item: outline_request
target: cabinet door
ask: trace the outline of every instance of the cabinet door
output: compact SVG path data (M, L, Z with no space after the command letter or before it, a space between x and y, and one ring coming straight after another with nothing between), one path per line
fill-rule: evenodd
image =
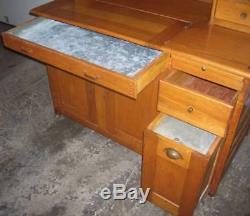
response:
M82 122L86 124L94 129L99 129L104 132L115 134L115 93L103 87L81 78L73 75L67 72L57 69L53 67L48 67L48 75L54 104L55 110L59 112Z
M96 125L97 121L95 113L96 111L95 99L94 90L95 92L94 86L90 83L86 81L61 70L57 69L53 67L48 67L48 74L54 105L57 112L65 114L83 121L88 121Z
M157 107L157 102L158 82L160 78L166 76L167 71L161 74L154 80L138 95L137 99L133 99L106 88L62 70L49 66L48 69L48 73L53 100L56 111L76 120L91 128L112 138L118 142L135 151L141 153L142 142L143 138L143 131L154 118L157 114L156 105Z

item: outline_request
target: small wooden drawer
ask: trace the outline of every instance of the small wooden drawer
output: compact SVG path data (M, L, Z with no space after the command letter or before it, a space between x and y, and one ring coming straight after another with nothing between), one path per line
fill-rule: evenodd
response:
M209 184L213 171L214 164L222 139L217 136L167 115L159 114L156 118L145 131L144 136L142 175L142 186L145 191L147 188L151 188L149 200L174 215L183 215L188 216L192 215L194 209L202 195L204 194Z
M237 97L236 91L199 78L180 71L175 71L165 79L160 81L160 85L158 101L158 111L168 114L215 134L224 137L234 104Z
M68 72L128 96L134 98L153 80L162 72L167 69L168 61L168 55L158 50L153 49L135 44L95 32L49 19L41 18L37 18L23 25L13 29L7 32L3 33L3 38L5 46L23 54L29 56L47 64Z
M250 1L248 0L218 0L216 10L215 17L223 20L232 22L238 24L250 26Z
M174 52L172 55L172 69L177 69L201 78L217 83L224 86L229 87L236 90L240 90L241 89L243 85L243 81L242 77L235 75L231 69L224 67L220 65L216 65L206 60L195 57L190 57Z

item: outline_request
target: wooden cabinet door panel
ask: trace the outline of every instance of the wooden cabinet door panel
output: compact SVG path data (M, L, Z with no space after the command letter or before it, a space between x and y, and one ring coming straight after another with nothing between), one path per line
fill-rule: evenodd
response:
M86 81L70 74L64 71L57 69L53 67L48 67L49 80L53 90L53 99L58 101L58 105L57 109L62 113L66 112L78 117L79 119L86 120L92 123L96 124L97 122L95 113L96 108L95 101L95 91L94 86L90 84Z

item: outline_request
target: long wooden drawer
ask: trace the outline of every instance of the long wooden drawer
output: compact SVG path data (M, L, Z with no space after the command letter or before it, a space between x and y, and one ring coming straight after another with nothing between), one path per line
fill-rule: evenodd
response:
M217 64L217 65L213 64L210 62L206 60L194 57L186 56L180 54L176 52L175 51L172 55L172 67L173 69L177 69L185 72L199 77L219 84L225 86L229 87L236 90L240 90L241 89L243 85L243 81L242 77L240 77L230 72L229 69Z
M228 21L239 24L244 25L250 26L250 1L248 0L218 0L217 5L216 12L215 14L216 18Z
M167 68L168 62L168 55L157 50L152 49L104 35L84 29L44 18L37 18L30 22L4 33L3 38L5 46L23 54L31 57L43 62L91 81L133 98L136 98L140 91L163 71ZM78 46L83 46L85 50L78 50ZM119 67L121 71L112 70ZM78 39L80 44L75 44ZM92 59L94 63L87 60ZM47 35L51 33L51 38ZM101 47L103 43L106 47ZM103 65L98 65L99 61ZM58 32L58 35L52 33ZM51 29L52 32L47 32ZM93 44L90 43L94 40ZM130 55L130 49L132 50ZM97 53L95 53L95 48Z
M188 124L172 117L160 113L145 131L144 136L143 156L142 175L142 186L145 191L147 188L151 188L149 200L174 215L180 215L191 216L194 209L198 201L202 196L206 190L210 181L217 153L222 140L221 138L217 136Z
M198 78L179 71L175 71L165 79L160 81L158 104L158 109L159 111L173 116L217 135L224 137L234 104L237 96L235 91Z

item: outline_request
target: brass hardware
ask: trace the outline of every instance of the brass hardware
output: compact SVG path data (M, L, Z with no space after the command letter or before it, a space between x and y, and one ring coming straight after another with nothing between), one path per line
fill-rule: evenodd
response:
M248 16L247 13L243 12L240 14L240 18L243 20L245 20L247 17Z
M164 150L167 156L171 159L176 160L183 159L182 155L177 151L175 149L171 148L167 148Z
M192 23L190 22L191 23L186 23L184 27L184 29L188 29L192 27Z
M29 49L22 47L21 46L20 51L28 54L30 54L34 51L31 49Z
M84 72L84 76L89 79L94 80L96 80L100 78L100 77L96 75L92 75L85 73Z
M178 138L174 138L174 141L180 143L180 139Z
M190 106L187 108L187 112L192 113L194 110L195 109L191 106Z
M207 67L206 66L202 66L201 69L203 72L207 71Z

